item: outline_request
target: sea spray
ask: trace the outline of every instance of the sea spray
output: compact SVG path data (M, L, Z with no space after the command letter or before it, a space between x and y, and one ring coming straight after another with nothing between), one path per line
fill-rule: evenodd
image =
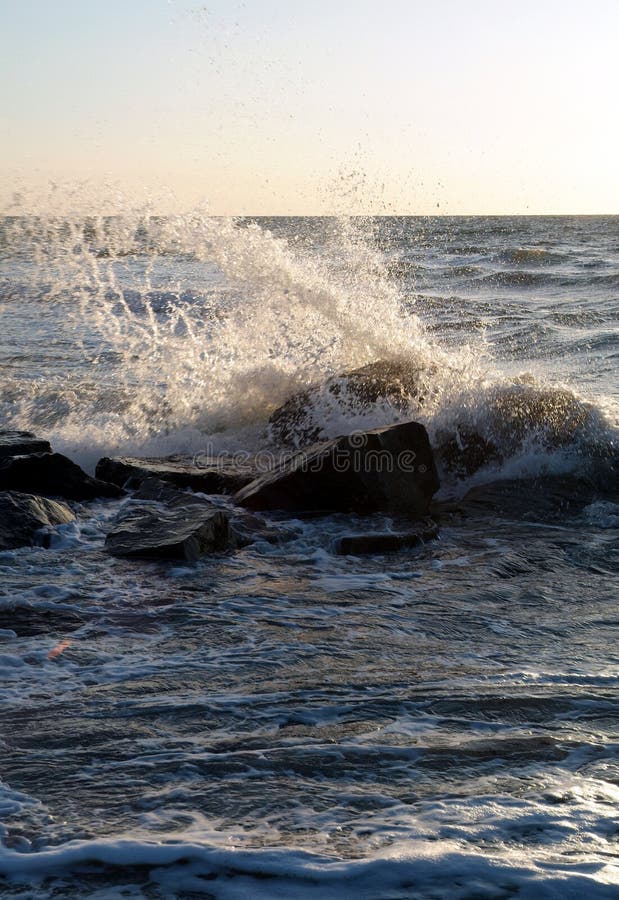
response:
M3 222L2 254L8 262L0 309L5 329L18 345L26 329L41 355L20 368L9 364L0 391L0 414L11 427L32 428L50 435L58 445L92 464L98 454L118 452L153 453L200 451L208 444L216 449L258 449L269 442L268 415L299 389L376 360L403 360L418 371L423 405L413 401L408 408L380 401L368 409L327 403L315 411L320 436L326 437L414 417L425 423L435 443L457 440L463 431L476 433L499 449L492 462L524 453L528 459L573 446L578 455L609 440L609 423L598 407L584 403L566 387L561 393L533 376L515 378L502 375L482 326L454 348L429 330L417 311L415 283L394 277L399 262L422 264L428 252L423 233L412 237L402 222L402 244L384 245L377 220L347 218L270 222L211 217L200 212L166 216L128 207L118 216L15 216Z

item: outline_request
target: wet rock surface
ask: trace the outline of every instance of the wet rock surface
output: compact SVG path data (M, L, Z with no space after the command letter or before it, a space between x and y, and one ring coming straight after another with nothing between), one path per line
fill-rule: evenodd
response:
M547 521L558 522L581 511L590 504L600 500L619 502L619 480L613 466L602 466L592 477L554 476L545 475L538 478L496 481L472 488L463 498L461 506L466 516L500 516L507 519L534 521Z
M71 523L75 518L73 512L65 505L52 500L31 494L8 491L0 492L0 550L14 549L23 546L44 545L46 540L38 534L43 527Z
M333 414L339 418L349 418L351 414L360 414L381 403L387 403L397 411L404 412L422 408L430 388L431 372L413 364L408 360L381 360L327 379L323 383L312 386L295 394L273 412L269 420L272 435L279 442L287 446L302 448L320 440L323 416Z
M75 612L65 609L47 609L35 608L25 605L18 605L0 608L0 630L12 632L18 637L26 637L49 634L63 634L77 630L85 623L85 619Z
M24 431L4 430L0 430L0 459L21 455L35 453L51 453L51 444L46 440L40 439L30 432Z
M117 486L89 476L75 463L62 454L56 453L36 453L0 459L0 490L27 492L38 494L48 497L60 497L71 500L84 501L99 498L112 498L121 496L124 492Z
M246 463L224 458L216 458L205 456L171 456L160 458L104 457L98 463L96 469L96 477L122 487L134 488L146 479L155 477L180 487L208 494L233 493L252 481L258 474L256 466L250 458Z
M230 543L228 513L215 507L206 500L191 494L181 492L166 484L155 479L148 479L120 511L105 540L105 549L113 556L132 558L177 559L193 563L206 554L226 550Z
M417 519L427 514L430 498L440 486L426 430L420 423L409 422L343 437L315 445L285 461L238 492L233 499L240 505L255 510L278 509L292 511L316 510L369 513L377 511L398 511Z

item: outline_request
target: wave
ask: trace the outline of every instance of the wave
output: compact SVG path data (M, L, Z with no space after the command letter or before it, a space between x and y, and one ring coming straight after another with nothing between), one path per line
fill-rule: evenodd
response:
M497 254L495 258L499 261L511 264L524 265L536 265L545 266L549 265L562 264L570 260L566 254L538 247L531 248L523 247L505 249Z
M96 885L103 876L108 889L117 881L124 888L156 886L172 898L201 892L219 900L241 900L246 897L269 900L276 896L341 900L377 900L393 896L450 898L470 898L472 889L485 896L502 896L508 883L510 897L579 900L584 894L594 900L610 900L616 896L616 880L611 864L551 861L543 844L534 851L512 849L465 853L457 841L444 838L429 848L420 840L398 841L396 826L389 850L370 859L346 860L300 850L253 850L179 841L158 843L126 838L71 842L64 846L28 853L0 849L0 873L13 878L46 878L50 887L56 878L65 890L88 890L89 880Z
M202 448L215 435L220 447L258 449L272 439L266 422L275 409L296 393L358 367L390 360L422 374L424 403L395 404L383 396L368 407L333 403L328 391L314 410L323 437L418 416L438 446L472 430L497 446L502 459L535 446L549 450L598 446L613 439L612 427L601 411L570 393L556 393L542 383L505 378L493 362L482 336L469 338L457 351L441 344L436 333L428 329L398 282L389 275L389 265L374 241L376 225L363 220L332 220L317 239L295 234L277 236L259 223L192 215L158 218L128 213L124 216L76 221L14 218L4 230L5 249L11 250L11 272L21 303L6 304L3 314L13 345L23 347L22 376L8 374L0 387L0 412L8 426L45 432L57 446L84 460L84 454L190 452ZM547 273L497 273L502 278L543 278ZM148 260L134 253L137 237L150 254ZM51 358L54 348L67 358L64 368ZM43 305L45 311L30 315L32 304Z

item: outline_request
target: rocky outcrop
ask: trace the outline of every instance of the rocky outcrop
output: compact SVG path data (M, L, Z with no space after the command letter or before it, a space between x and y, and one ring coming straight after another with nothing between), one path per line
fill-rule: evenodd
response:
M215 507L202 498L180 491L155 479L148 479L122 508L106 538L105 549L114 556L132 558L178 559L193 563L207 553L224 551L229 545L229 518L226 512Z
M438 489L439 483L426 429L418 423L409 422L366 432L353 434L315 445L283 462L238 492L234 499L240 505L255 510L278 509L293 511L315 510L369 513L377 511L401 512L417 519L427 514L431 496Z
M423 519L414 529L408 529L404 532L395 532L385 533L373 532L362 534L341 536L335 543L335 552L339 555L359 555L382 554L420 546L438 537L438 525L431 519Z
M76 518L71 510L64 505L55 501L30 494L10 491L0 492L0 550L12 549L24 546L43 545L47 543L39 533L42 528L71 522Z
M0 490L30 492L49 497L59 497L79 501L122 496L124 492L117 486L89 476L76 464L62 454L56 453L34 453L29 455L10 457L0 460Z
M269 420L272 435L280 444L300 448L310 445L319 439L325 420L332 419L338 420L361 414L381 403L389 404L397 412L413 413L424 405L427 393L431 388L431 370L414 364L408 359L378 361L330 378L295 394L273 413Z
M35 453L51 453L51 446L48 441L37 438L34 434L24 431L14 431L0 430L0 459L21 455Z
M232 458L216 458L198 455L193 457L175 456L159 458L103 457L96 466L96 477L126 488L136 487L146 479L154 477L180 487L208 494L233 493L252 481L259 474L253 461L239 462Z

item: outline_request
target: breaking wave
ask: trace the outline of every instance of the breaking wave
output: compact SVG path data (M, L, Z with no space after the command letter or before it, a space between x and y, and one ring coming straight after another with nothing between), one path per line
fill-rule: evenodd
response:
M498 458L540 450L607 450L614 437L613 423L596 404L583 400L565 386L554 388L533 377L503 376L481 331L457 347L442 344L416 313L411 293L393 275L393 264L379 248L374 221L352 219L298 220L284 229L252 221L208 217L200 213L163 217L140 213L109 217L14 217L3 220L1 252L7 262L0 312L12 352L3 356L0 413L9 426L37 430L80 457L120 451L161 453L199 449L216 433L222 446L263 445L273 439L267 418L293 394L339 374L379 361L396 361L416 371L419 384L405 402L380 393L370 405L334 401L328 390L313 411L322 437L415 417L426 424L435 442L457 441L471 429L498 448ZM541 250L509 250L514 263L544 258ZM499 277L534 284L546 274L506 273Z

